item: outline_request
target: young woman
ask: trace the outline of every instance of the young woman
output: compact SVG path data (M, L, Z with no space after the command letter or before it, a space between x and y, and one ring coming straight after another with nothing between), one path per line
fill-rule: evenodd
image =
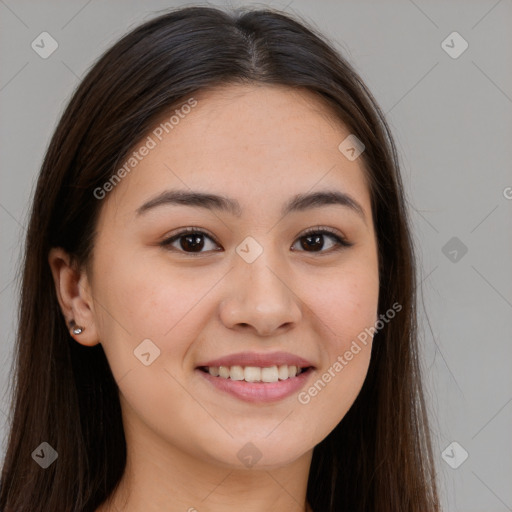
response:
M272 10L227 13L213 8L191 7L167 13L133 30L104 54L79 86L56 129L40 172L28 230L24 260L10 435L1 479L0 508L3 512L161 511L434 512L439 509L417 350L414 255L395 147L385 119L367 88L348 63L308 26Z

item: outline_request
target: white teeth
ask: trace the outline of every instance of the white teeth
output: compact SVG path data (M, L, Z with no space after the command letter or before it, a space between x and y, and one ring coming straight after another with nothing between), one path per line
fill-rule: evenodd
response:
M210 375L227 379L236 380L244 380L247 382L265 382L270 383L294 377L300 372L300 367L293 365L277 365L262 368L249 366L245 367L237 365L229 367L225 366L215 367L208 367L208 371Z
M233 366L231 367L230 368L230 375L229 375L232 380L244 380L245 375L244 370L242 366Z
M261 368L257 367L245 367L244 370L244 380L248 382L252 382L261 381Z
M262 368L261 373L261 380L264 382L277 382L278 380L278 371L277 366L273 366L269 368Z
M219 376L223 378L228 378L230 375L230 368L225 366L221 366L218 368Z
M289 374L289 370L287 365L280 365L278 369L278 377L280 380L284 380L288 378Z

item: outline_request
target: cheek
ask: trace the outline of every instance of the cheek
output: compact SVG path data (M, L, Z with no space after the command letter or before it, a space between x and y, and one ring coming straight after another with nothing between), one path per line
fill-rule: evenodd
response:
M339 270L318 281L314 288L310 282L308 287L304 287L304 293L308 298L307 303L323 327L329 341L328 345L330 354L343 352L350 347L350 341L370 327L375 325L377 315L379 291L378 275L372 266L360 266Z
M377 313L379 288L378 283L378 276L373 267L367 266L353 267L350 272L346 269L328 280L322 280L323 287L311 288L307 299L318 325L317 329L323 331L322 344L322 364L315 377L307 388L298 397L300 403L312 412L308 418L313 418L317 414L321 414L322 422L316 422L317 435L325 436L332 430L348 411L356 398L365 380L371 356L372 340Z
M128 372L143 365L136 359L139 349L146 346L157 356L149 368L163 367L176 369L183 364L191 343L199 337L205 323L214 313L213 306L208 299L209 294L225 272L213 271L205 268L187 269L170 268L170 265L152 261L150 265L143 257L139 261L135 257L114 266L98 281L99 285L95 291L100 319L100 338L114 375L120 378Z
M143 258L138 262L133 260L117 266L109 274L101 286L105 301L116 314L116 320L123 325L126 331L139 338L147 338L164 339L178 329L183 336L183 327L191 323L188 318L197 318L198 307L203 299L222 276L219 272L199 268L195 269L180 269L164 263L147 262Z
M187 374L183 367L188 351L203 329L203 322L212 316L212 305L208 303L208 293L225 272L215 272L198 269L181 272L175 268L171 271L168 265L148 264L143 260L132 259L111 269L103 278L97 290L98 301L105 307L98 307L102 317L102 342L110 367L119 387L121 401L125 415L126 428L139 432L147 426L175 445L187 445L188 451L194 451L194 445L188 446L186 440L192 437L209 437L209 429L204 431L200 425L217 425L185 388ZM144 346L151 362L147 366L137 358L139 346ZM199 424L193 427L195 420ZM195 433L191 437L191 428ZM146 341L150 340L154 347ZM145 425L140 422L141 417Z

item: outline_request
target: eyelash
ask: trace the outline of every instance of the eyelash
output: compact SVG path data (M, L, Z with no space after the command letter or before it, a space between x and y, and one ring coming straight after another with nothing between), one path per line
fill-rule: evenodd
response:
M335 252L353 246L353 243L349 242L335 231L329 228L320 226L313 227L315 228L310 228L300 236L296 240L312 235L328 235L335 240L336 246L326 251L322 250L318 251L307 251L303 250L298 252L305 252L322 254ZM216 238L200 228L189 227L182 230L171 237L164 240L159 244L163 248L189 255L198 256L212 251L189 252L170 247L172 243L187 235L194 234L204 235L212 240L215 244L220 245Z

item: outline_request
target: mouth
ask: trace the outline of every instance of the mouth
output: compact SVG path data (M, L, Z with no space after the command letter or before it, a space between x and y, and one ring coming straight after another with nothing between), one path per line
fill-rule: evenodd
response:
M196 371L212 389L231 396L239 400L255 404L265 404L277 402L285 399L297 393L306 385L314 371L314 367L310 366L304 367L299 367L295 365L277 365L261 367L235 365L230 367L226 366L215 367L211 366L197 366Z
M274 383L280 381L284 381L297 378L299 376L312 370L314 366L307 366L287 365L275 365L262 367L256 366L242 366L238 365L228 366L200 366L197 369L213 377L221 379L225 379L233 381L243 381L253 383Z
M292 353L282 352L241 352L210 360L205 360L198 363L195 370L208 386L206 390L212 389L246 402L265 404L282 400L293 395L306 385L315 371L315 367L310 361Z

